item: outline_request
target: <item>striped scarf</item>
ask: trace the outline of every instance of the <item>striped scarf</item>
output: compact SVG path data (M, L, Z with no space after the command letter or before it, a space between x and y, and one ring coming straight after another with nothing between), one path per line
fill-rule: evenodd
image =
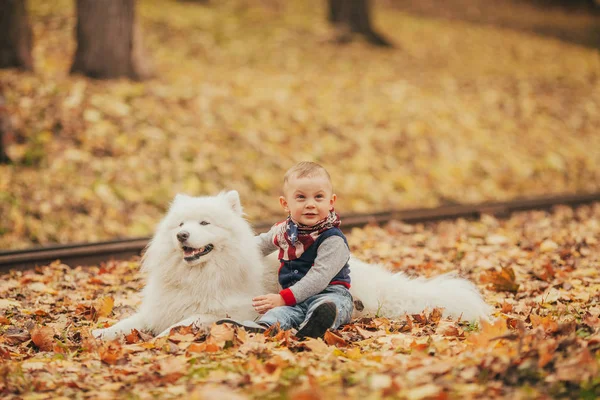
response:
M340 226L341 222L339 216L332 209L327 217L319 221L314 226L307 226L295 222L289 217L277 225L277 229L274 238L274 242L280 249L278 258L281 260L294 260L300 257L305 250L316 241L320 234L331 228Z

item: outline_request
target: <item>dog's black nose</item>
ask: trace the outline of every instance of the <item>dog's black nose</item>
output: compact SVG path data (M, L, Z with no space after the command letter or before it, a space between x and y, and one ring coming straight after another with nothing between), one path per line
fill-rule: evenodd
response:
M190 235L189 232L185 231L180 231L177 235L177 239L181 242L183 243L184 242L188 239Z

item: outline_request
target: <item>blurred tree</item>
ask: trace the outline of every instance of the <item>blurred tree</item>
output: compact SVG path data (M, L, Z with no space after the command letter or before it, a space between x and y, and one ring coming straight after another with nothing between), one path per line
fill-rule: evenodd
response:
M76 0L77 21L76 32L77 49L71 69L71 73L80 73L95 78L104 78L127 77L139 80L149 78L152 74L149 60L143 56L141 42L141 34L135 21L135 0Z
M390 47L393 45L372 28L370 17L370 0L329 0L329 21L335 25L338 29L338 36L337 40L341 42L346 42L351 40L353 34L359 34L365 37L366 40L374 45Z
M11 128L8 113L6 110L4 97L0 91L0 164L8 163L11 161L6 152L6 149L10 143L14 140L14 136Z
M31 54L32 42L32 32L29 24L24 0L0 0L0 68L6 68L15 67L29 70L33 70L33 62Z

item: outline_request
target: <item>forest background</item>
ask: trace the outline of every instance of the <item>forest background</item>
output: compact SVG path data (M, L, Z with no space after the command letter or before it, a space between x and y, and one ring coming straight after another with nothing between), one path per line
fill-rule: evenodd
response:
M585 2L536 1L528 2L500 1L491 12L482 1L425 2L379 1L371 9L371 25L394 47L380 47L329 22L327 2L226 0L217 2L137 1L135 23L141 33L142 64L152 78L97 80L70 72L76 53L76 2L31 0L25 3L32 32L31 71L0 69L4 163L0 167L0 249L11 249L50 244L149 236L174 195L183 192L194 195L213 194L226 189L238 189L250 221L275 221L282 216L277 200L284 171L296 161L308 159L322 163L332 175L338 197L338 211L343 214L505 199L545 194L595 191L600 185L600 93L597 13Z

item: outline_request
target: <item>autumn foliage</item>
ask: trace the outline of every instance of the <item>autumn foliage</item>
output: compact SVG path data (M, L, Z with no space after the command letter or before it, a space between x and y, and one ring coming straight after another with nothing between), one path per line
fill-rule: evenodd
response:
M519 196L599 190L600 102L599 58L596 50L534 34L486 25L412 16L392 6L392 1L373 2L373 24L395 44L394 50L381 50L358 41L343 46L330 42L331 28L326 19L326 4L300 0L219 0L203 6L188 1L138 0L139 23L148 53L156 68L156 78L142 83L125 80L99 81L68 75L75 48L75 12L73 0L27 1L34 38L35 74L2 69L0 79L14 138L6 150L14 164L0 166L0 248L20 248L35 245L149 236L176 192L213 195L223 189L238 189L248 217L254 221L274 221L281 216L278 200L283 172L296 161L310 159L324 164L333 176L340 214L515 198ZM529 14L518 13L519 20L528 20Z
M533 212L517 214L505 221L486 216L476 221L459 220L428 225L408 225L395 221L385 226L351 230L348 237L353 253L366 260L379 262L391 269L430 276L455 269L479 285L487 302L495 307L492 321L477 323L443 318L441 309L428 310L393 321L381 316L356 320L319 340L298 341L289 330L274 335L252 334L230 325L215 325L204 331L189 326L172 330L168 338L154 339L144 332L133 331L120 341L104 342L91 338L90 329L111 324L131 313L139 303L143 277L138 273L139 261L111 262L86 268L55 263L32 271L12 272L0 277L0 395L4 398L45 397L222 398L238 399L255 398L325 399L338 398L397 398L420 399L472 398L594 398L600 395L600 375L598 353L600 346L600 306L597 256L600 250L600 204L577 208L557 207L553 213Z

